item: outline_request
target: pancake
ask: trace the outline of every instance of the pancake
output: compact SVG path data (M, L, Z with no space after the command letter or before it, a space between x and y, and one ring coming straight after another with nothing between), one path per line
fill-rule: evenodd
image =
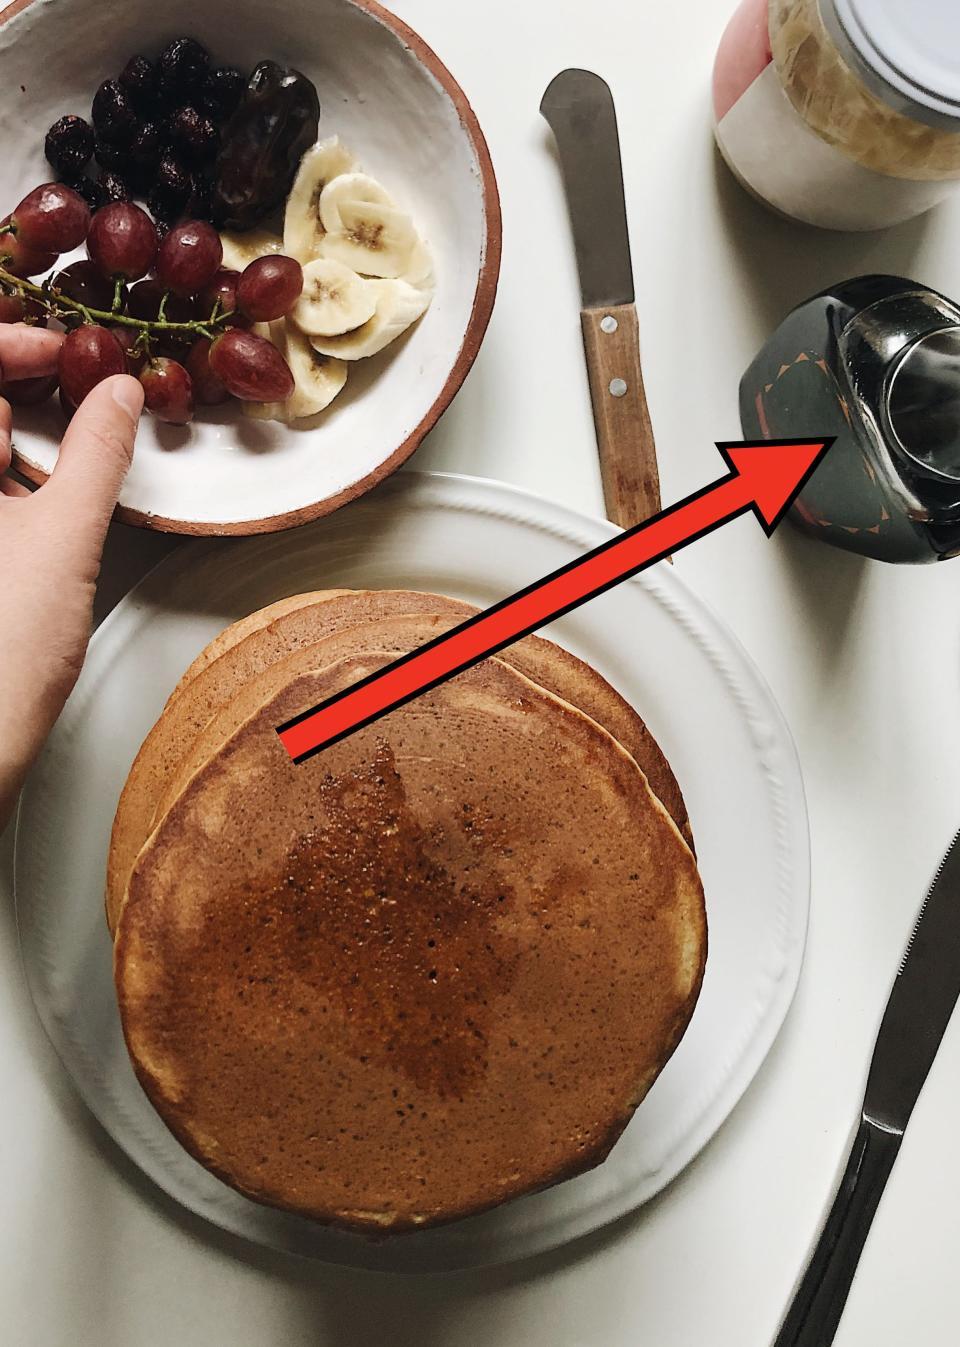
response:
M106 898L107 922L112 933L135 857L146 840L179 763L207 722L249 682L272 664L295 651L346 628L394 614L448 614L460 620L479 611L465 603L442 596L405 591L329 591L319 601L287 611L267 625L248 633L186 683L170 700L137 755L120 798L114 822L107 869ZM546 639L530 636L500 655L542 686L585 712L611 733L635 757L690 845L692 838L682 795L667 761L640 716L594 669Z
M216 711L245 683L280 658L324 635L356 624L359 611L371 617L398 612L430 612L435 604L433 596L400 591L332 592L314 605L290 611L260 630L246 636L199 673L167 705L136 756L120 796L112 829L107 868L105 902L108 926L112 932L134 860L151 831L155 809L170 776L189 744Z
M631 756L600 726L498 661L487 660L296 767L290 762L273 727L378 668L383 661L350 659L295 680L256 713L192 779L152 835L135 865L114 946L117 987L125 1039L140 1082L169 1128L202 1164L250 1198L346 1229L380 1235L454 1220L583 1171L603 1160L680 1039L698 994L705 955L704 900L693 857Z
M337 590L322 590L309 592L286 597L243 617L221 631L199 654L184 672L170 696L167 703L180 694L184 687L213 662L247 637L256 633L286 614L351 591Z
M153 818L155 825L177 797L185 782L268 698L299 675L353 655L367 657L385 654L392 658L427 643L462 621L472 610L459 603L455 606L464 611L385 617L327 636L268 667L216 713L194 740L170 778ZM665 776L676 790L666 792L675 805L679 790L660 752L642 721L623 699L589 666L542 638L528 638L505 651L500 659L546 690L598 721L631 753L648 776L650 787L677 821L662 791ZM685 811L680 815L686 841L688 828Z
M173 772L157 805L152 826L157 825L182 792L194 773L210 760L250 717L297 678L352 657L391 660L432 639L458 620L433 614L397 616L375 620L327 636L271 665L250 681L210 719L188 748Z

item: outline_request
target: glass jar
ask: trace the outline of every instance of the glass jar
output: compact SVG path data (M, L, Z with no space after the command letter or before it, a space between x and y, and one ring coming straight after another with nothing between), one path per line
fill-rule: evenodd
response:
M713 94L716 138L723 157L743 185L766 204L789 217L830 229L867 230L890 226L924 212L948 194L960 179L960 0L743 0L722 38L714 67Z

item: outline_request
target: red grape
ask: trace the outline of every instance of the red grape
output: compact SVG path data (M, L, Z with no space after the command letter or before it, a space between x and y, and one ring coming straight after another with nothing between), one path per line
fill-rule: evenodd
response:
M157 256L156 275L162 284L175 293L187 296L196 294L208 284L220 267L222 259L222 244L217 231L210 225L201 221L188 221L171 228L160 245Z
M80 260L71 264L55 275L53 285L68 297L83 304L88 307L101 310L110 310L113 304L114 286L90 260Z
M254 321L273 321L287 314L301 294L303 286L303 274L301 264L294 259L280 254L261 257L249 264L242 274L237 289L237 307Z
M48 322L47 314L41 303L34 298L0 292L0 324L11 324L25 322L34 327L46 327Z
M251 320L237 312L237 287L241 274L235 270L221 269L214 274L211 280L198 297L198 306L200 317L209 318L216 302L220 301L220 313L233 313L227 326L251 326Z
M242 399L252 401L284 401L295 391L293 376L283 356L268 340L244 329L232 328L217 337L213 343L209 355L210 368L231 394Z
M0 394L15 406L34 406L48 400L56 390L58 385L58 375L32 377L0 384Z
M194 398L191 378L184 366L174 360L161 356L151 360L139 377L144 390L146 408L159 420L173 424L182 425L192 421L194 414Z
M212 343L209 338L200 338L192 346L186 361L186 368L191 378L197 403L201 405L217 405L229 399L231 395L223 383L210 367L209 354Z
M22 278L40 275L50 269L57 260L57 254L52 252L43 252L27 248L15 234L7 233L0 236L0 264L13 274ZM0 224L3 227L9 223L11 217L7 216Z
M87 236L91 221L90 209L79 193L62 183L47 183L36 188L23 199L13 212L12 221L16 225L17 237L25 248L40 251L66 252L78 246Z
M153 321L157 319L161 302L166 291L159 281L153 278L148 278L140 281L130 289L127 305L129 315L142 320ZM168 295L165 311L166 320L172 322L188 322L194 316L193 307L187 300L175 295Z
M107 328L97 325L84 325L68 333L60 349L58 369L61 389L68 402L76 407L99 382L113 375L126 372L126 358L123 349L115 336Z
M127 371L135 376L140 374L147 360L146 353L142 347L134 351L139 335L137 329L124 325L114 325L109 329L119 343L125 353Z
M137 280L149 271L155 260L157 251L157 238L154 223L141 208L130 202L113 202L94 213L87 240L87 249L91 259L104 276L111 277L121 276L128 280Z
M26 305L23 298L19 295L0 292L0 324L9 324L22 322L26 314Z

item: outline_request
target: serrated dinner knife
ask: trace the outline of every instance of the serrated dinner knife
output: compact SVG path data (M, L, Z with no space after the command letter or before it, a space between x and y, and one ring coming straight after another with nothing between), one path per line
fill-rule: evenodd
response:
M819 1240L777 1336L773 1347L827 1347L834 1339L862 1249L914 1107L937 1052L960 992L960 833L947 852L927 896L909 942L883 1016L868 1077L860 1123L838 1192Z
M556 137L572 226L582 293L581 320L598 444L606 512L610 520L625 528L645 521L660 510L660 490L654 439L641 372L638 328L616 113L610 89L600 77L586 70L569 69L556 76L544 94L540 109Z

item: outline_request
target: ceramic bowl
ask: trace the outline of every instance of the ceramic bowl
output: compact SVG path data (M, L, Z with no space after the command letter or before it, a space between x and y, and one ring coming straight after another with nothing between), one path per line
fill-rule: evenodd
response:
M410 456L450 403L476 357L493 306L500 261L500 211L494 172L477 119L451 73L418 36L372 0L286 0L282 6L263 5L262 0L128 0L120 6L98 0L17 0L0 14L0 122L10 128L0 173L0 208L6 213L31 187L53 177L42 148L46 129L63 113L87 115L99 81L116 75L133 53L156 54L171 37L190 33L209 47L215 61L248 70L265 58L299 68L316 83L322 107L320 136L338 134L366 170L381 180L409 212L433 251L437 287L434 302L419 324L380 356L356 363L344 392L309 430L245 418L236 404L204 413L188 427L165 426L146 415L119 505L119 519L150 528L187 534L249 534L281 530L329 512L369 490ZM15 464L27 477L41 482L54 464L64 423L56 398L44 407L17 414Z

